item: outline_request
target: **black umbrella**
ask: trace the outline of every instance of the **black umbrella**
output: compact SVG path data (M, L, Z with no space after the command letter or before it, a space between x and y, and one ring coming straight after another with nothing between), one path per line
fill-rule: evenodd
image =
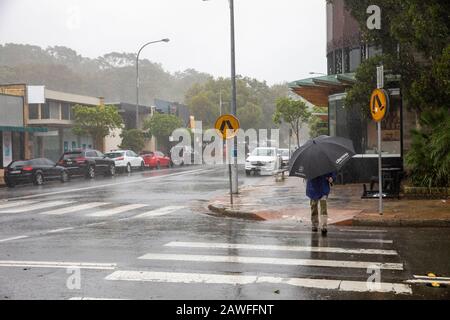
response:
M337 171L342 168L345 163L352 158L355 153L352 141L341 137L320 136L308 141L294 152L290 160L289 167L289 175L310 179L329 173Z

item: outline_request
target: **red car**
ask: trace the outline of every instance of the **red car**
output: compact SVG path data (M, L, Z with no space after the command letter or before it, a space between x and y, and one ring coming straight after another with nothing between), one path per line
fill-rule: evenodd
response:
M152 152L148 151L140 152L140 156L143 158L145 167L150 168L156 168L158 169L162 167L172 167L172 162L170 158L170 157L164 155L162 152L158 151Z

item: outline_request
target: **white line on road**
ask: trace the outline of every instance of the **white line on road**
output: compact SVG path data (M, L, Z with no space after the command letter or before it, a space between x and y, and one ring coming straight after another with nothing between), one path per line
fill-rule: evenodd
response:
M48 201L46 202L42 202L37 204L22 206L17 207L19 208L5 209L1 211L0 212L1 213L20 213L41 209L65 205L72 203L74 202L70 201Z
M29 205L34 203L38 201L35 201L24 200L22 201L14 201L0 202L0 209L2 209L14 207L24 205Z
M73 298L69 298L69 300L118 300L116 301L121 300L128 300L126 299L107 298L103 298L89 297L88 297L71 297Z
M113 270L117 267L115 263L97 263L75 262L65 262L43 261L12 261L0 260L0 267L25 267L48 268L68 268L73 267L83 269L90 269L109 270Z
M384 255L397 255L397 251L393 250L369 249L350 249L334 247L322 247L300 246L267 245L238 244L232 243L215 243L193 242L175 242L166 243L165 246L172 247L206 248L213 249L237 249L260 250L285 251L308 252L338 253L353 254L361 254Z
M153 180L160 178L164 178L176 176L191 175L189 174L212 170L210 169L195 169L197 170L186 171L175 173L164 175L154 176L146 178L141 179L137 179L112 183L98 185L87 187L69 189L58 191L45 193L41 193L33 195L26 196L22 196L8 199L8 200L12 200L27 199L36 198L44 196L54 195L68 193L72 193L76 192L96 189L113 186L128 184L133 184Z
M121 213L132 210L141 208L149 205L145 204L127 204L129 205L125 205L117 207L112 209L104 210L97 212L89 214L87 214L87 216L92 217L107 217Z
M45 232L47 233L56 233L65 231L72 230L75 228L73 227L66 227L68 228L63 228L55 229Z
M134 218L147 218L151 217L164 215L172 213L181 209L185 208L185 206L166 206L168 207L164 207L150 211L131 217Z
M4 239L1 239L0 242L4 242L16 240L28 238L30 236L17 236L15 237L8 238Z
M433 279L435 280L429 279L410 279L412 280L408 280L404 281L407 283L414 284L426 284L437 283L445 285L450 285L450 280L443 280Z
M263 283L276 284L283 284L301 287L343 291L372 292L388 292L398 294L413 294L410 285L391 283L379 283L375 284L362 281L354 281L323 279L295 278L270 277L264 276L240 275L212 274L190 273L162 272L140 271L116 271L106 277L105 280L122 281L138 281L157 282L195 284L219 284L238 285L259 284Z
M110 203L100 202L91 202L93 203L89 203L68 207L54 210L50 211L42 212L39 214L46 215L60 215L68 213L90 209L109 204Z
M303 266L326 267L349 268L361 268L365 269L370 268L374 269L403 270L403 263L382 263L378 262L356 261L323 260L317 259L301 259L279 258L256 257L238 256L229 255L225 256L217 255L195 255L173 254L149 253L139 257L139 259L152 260L179 261L206 262L233 263L256 264L288 265Z
M437 280L450 280L450 277L436 277L438 276L434 277L426 276L417 275L413 275L414 278L419 279L427 279L434 280L432 279Z
M387 230L379 230L361 229L353 229L347 228L349 229L339 229L340 232L352 232L361 233L365 232L370 233L387 233Z
M308 234L312 235L317 234L317 233L310 231L299 230L297 231L286 230L268 229L259 229L249 228L247 229L242 229L242 231L258 232L265 233L271 233L292 234ZM340 239L336 238L333 240L340 240L356 242L369 243L393 244L393 240L377 239L358 239L354 238L346 239Z

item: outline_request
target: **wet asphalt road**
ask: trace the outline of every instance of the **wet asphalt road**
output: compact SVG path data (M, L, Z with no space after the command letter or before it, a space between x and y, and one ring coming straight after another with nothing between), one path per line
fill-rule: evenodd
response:
M192 166L188 167L147 171L94 180L76 179L67 184L49 183L41 187L24 186L9 190L4 188L0 189L0 299L69 299L88 298L111 299L450 299L449 288L433 288L423 284L406 284L415 275L424 275L430 271L443 276L450 276L450 233L448 229L330 227L328 238L310 232L309 226L291 221L274 221L256 222L214 217L206 214L205 204L211 197L224 194L228 187L228 175L223 167ZM366 281L372 275L380 275L382 287L368 287ZM241 176L241 184L259 183L259 177L246 178Z

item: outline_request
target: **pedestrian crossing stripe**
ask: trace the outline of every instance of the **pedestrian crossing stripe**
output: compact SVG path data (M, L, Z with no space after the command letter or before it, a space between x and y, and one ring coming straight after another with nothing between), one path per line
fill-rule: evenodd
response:
M95 208L101 206L107 205L109 203L101 202L90 202L92 203L87 203L74 206L68 207L63 208L50 211L42 212L39 214L50 215L60 215L68 213L90 209Z
M0 260L0 267L14 267L47 268L77 268L84 269L107 270L113 270L118 266L114 263L102 263L80 262L71 262L49 261L24 261L4 260Z
M74 202L72 201L45 201L47 202L43 202L22 206L24 205L20 205L16 207L4 209L1 210L0 213L20 213L37 210L44 209L52 207L61 206L71 204Z
M265 276L217 274L193 273L164 272L146 271L130 271L122 270L116 271L105 277L105 280L114 281L139 281L144 282L167 283L202 284L248 285L255 284L279 284L318 289L322 289L352 292L376 292L402 294L412 294L411 285L395 283L376 283L364 281L356 281L325 279L299 278L289 278Z
M9 202L11 203L0 204L0 213L26 213L31 212L43 215L62 215L96 208L114 204L107 202L96 202L78 203L75 201L44 201L40 202L27 200ZM88 217L107 217L151 206L148 204L123 204L113 208L101 209L95 212L84 214ZM139 213L131 218L148 218L166 215L181 209L185 208L185 206L167 206ZM49 211L33 212L45 209L52 209Z
M310 252L329 253L361 254L376 255L397 255L397 251L393 250L371 249L363 249L359 248L355 249L350 249L334 247L323 247L301 246L268 245L239 244L231 243L215 243L207 242L209 243L199 242L171 242L164 245L168 247L181 247L198 248L221 249L242 249L255 250L290 251Z
M168 207L164 207L146 212L135 216L133 218L135 219L152 217L164 215L177 211L186 207L182 206L166 206Z
M148 253L138 258L140 259L149 260L176 261L228 263L254 264L284 265L297 266L323 267L344 268L351 268L395 270L403 270L403 263L382 263L378 262L356 261L334 260L306 259L278 258L240 256L226 255L228 256L218 255L201 255L179 254Z
M125 212L148 206L145 204L127 204L129 205L124 205L111 209L95 212L96 213L87 214L87 216L92 217L106 217Z

